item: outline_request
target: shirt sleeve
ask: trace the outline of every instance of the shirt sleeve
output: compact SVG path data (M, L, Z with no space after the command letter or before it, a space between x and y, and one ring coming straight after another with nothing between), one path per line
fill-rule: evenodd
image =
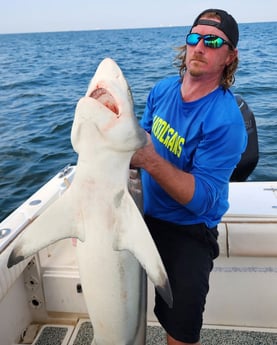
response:
M153 96L153 89L152 89L148 96L145 108L144 113L140 122L141 127L145 129L148 133L151 133L152 126L153 120L153 105L154 101Z
M232 173L247 145L247 134L244 126L240 124L233 124L217 128L206 136L200 143L195 153L191 172L194 176L195 180L195 191L192 200L184 206L190 211L197 215L203 215L213 208L226 191L226 184L228 185L229 180ZM223 196L228 197L228 195Z

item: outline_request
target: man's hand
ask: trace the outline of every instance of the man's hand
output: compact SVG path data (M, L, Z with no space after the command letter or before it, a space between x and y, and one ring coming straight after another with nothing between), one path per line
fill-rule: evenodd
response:
M153 145L150 134L148 133L146 133L147 137L147 144L143 147L137 150L134 154L131 159L130 166L136 168L146 168L147 166L148 161L152 161L151 160L156 153L156 152Z
M150 136L147 132L147 144L143 147L137 150L132 157L130 162L131 168L141 168L147 171L160 186L174 199L181 204L184 205L189 202L192 198L194 194L195 185L194 176L181 170L166 160L156 152Z

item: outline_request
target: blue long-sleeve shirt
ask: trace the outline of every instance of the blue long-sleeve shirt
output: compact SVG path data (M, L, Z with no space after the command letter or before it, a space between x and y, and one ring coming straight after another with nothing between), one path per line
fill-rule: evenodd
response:
M142 180L144 200L144 213L163 220L179 224L190 224L205 223L209 228L217 225L228 208L228 191L229 179L247 144L247 135L243 119L232 92L219 87L211 93L198 100L191 102L182 101L180 77L176 76L167 78L156 84L149 94L144 114L140 125L150 133L156 151L164 158L183 171L193 174L195 179L195 190L191 201L184 205L177 202L164 191L147 172L142 170Z

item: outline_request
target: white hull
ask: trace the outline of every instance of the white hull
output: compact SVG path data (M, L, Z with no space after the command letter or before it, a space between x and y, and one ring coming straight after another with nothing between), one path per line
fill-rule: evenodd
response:
M219 226L221 255L215 262L215 266L211 276L211 285L208 297L204 321L205 325L220 327L224 326L268 329L277 333L277 182L245 182L230 184L230 209ZM74 169L69 170L63 178L58 174L47 184L24 203L0 224L0 231L11 233L0 239L0 345L8 345L17 344L24 329L32 323L62 323L75 326L79 318L87 318L87 311L80 288L79 273L76 258L76 245L71 239L63 240L41 251L38 255L9 270L6 267L6 261L15 237L23 230L26 225L36 217L64 191L68 182L73 179ZM147 318L149 323L158 324L153 312L153 284L148 283L148 307Z

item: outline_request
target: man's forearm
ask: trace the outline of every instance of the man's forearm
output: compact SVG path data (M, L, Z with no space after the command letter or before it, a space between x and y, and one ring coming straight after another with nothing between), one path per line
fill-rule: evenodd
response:
M141 168L145 169L166 192L174 199L178 202L182 204L187 204L192 198L194 194L195 183L194 176L179 169L163 158L156 152L151 141L146 146L138 150L133 156L131 162L132 166Z

